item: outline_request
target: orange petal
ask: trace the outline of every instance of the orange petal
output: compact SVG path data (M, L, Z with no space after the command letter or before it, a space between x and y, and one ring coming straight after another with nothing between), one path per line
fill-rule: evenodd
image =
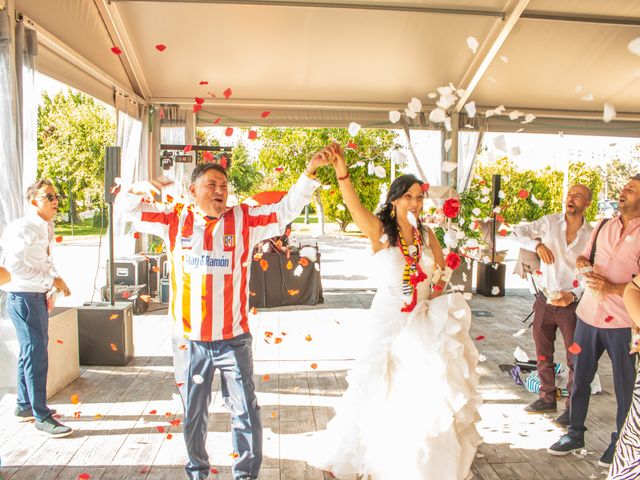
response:
M113 352L118 351L118 348L116 344L112 343L111 342L110 346Z
M276 337L275 340L275 344L280 344L282 342L282 338L278 337Z
M317 370L317 365L318 367L317 363L313 363L309 366L311 366L311 368L315 370L316 368Z
M574 342L568 349L571 354L577 355L581 353L582 349L579 344L578 344Z
M293 264L292 264L291 260L289 260L286 265L286 267L289 271L290 270L293 268Z
M71 399L71 403L74 404L74 405L79 403L79 398L77 394L72 394L70 398Z
M162 426L155 426L156 430L160 433L164 433L165 431L164 427Z
M149 413L150 415L154 415L157 414L157 410L153 409L155 410L151 410Z
M55 341L57 342L55 343L61 344L65 343L61 340L59 339Z
M299 292L299 290L288 290L288 294L291 296L297 295Z
M170 433L168 433L166 437L168 441L169 440L173 438L173 435Z
M264 376L263 374L262 381L266 382L270 380L270 376L269 374L265 374Z
M212 467L211 466L210 472L213 474L218 474L219 472L216 468Z
M305 340L309 342L312 341L312 337L309 333L307 336L306 334Z
M259 264L263 271L265 271L267 270L269 265L267 261L265 259L261 259Z
M230 458L231 456L234 460L235 459L239 457L239 454L235 452L234 452L230 454Z
M110 316L110 320L115 320L119 318L119 314L113 314Z
M305 257L301 257L299 260L299 264L303 266L304 267L308 266L309 262L309 260Z
M188 348L189 347L185 344L180 344L178 347L178 349L183 350L187 350Z
M277 412L273 411L271 414L271 416L272 418L276 418L277 416Z

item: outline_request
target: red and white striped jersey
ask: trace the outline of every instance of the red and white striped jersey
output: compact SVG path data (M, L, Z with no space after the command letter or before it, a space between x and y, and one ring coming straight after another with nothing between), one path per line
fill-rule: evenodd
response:
M133 217L135 230L159 236L166 242L171 269L169 314L174 318L175 333L191 340L210 341L229 339L249 331L248 321L249 269L251 263L253 246L259 241L283 234L287 224L294 220L311 198L319 183L303 175L279 203L256 207L242 205L229 208L219 219L207 220L202 212L194 205L154 203L143 202L141 196L128 194L118 196L115 208L122 208L128 216Z

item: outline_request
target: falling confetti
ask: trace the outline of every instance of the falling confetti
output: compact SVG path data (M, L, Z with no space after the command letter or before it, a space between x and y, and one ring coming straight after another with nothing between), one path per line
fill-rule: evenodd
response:
M163 433L165 432L165 428L162 426L156 426L155 428L159 433Z
M204 379L201 375L197 374L192 376L194 384L202 384L204 380Z
M87 473L80 473L77 478L80 480L87 480L91 478L91 475Z
M471 36L469 36L466 41L467 45L472 51L475 55L479 46L479 42L478 41L475 37Z
M225 130L225 136L229 137L233 135L234 129L231 127L227 127Z
M218 474L219 472L216 468L212 467L211 466L210 472L213 474Z
M318 366L317 363L311 363L310 367L315 370L315 368L316 370Z
M568 349L569 352L575 355L577 355L581 353L582 349L579 344L578 344L574 342Z
M112 343L110 345L111 350L115 352L118 351L118 348L116 344Z
M305 340L308 342L312 341L312 336L309 334L305 336Z
M248 136L249 140L256 140L257 138L257 132L255 130L251 130L248 132Z
M207 81L203 81L205 80L201 81L200 80L199 85L208 85L209 82Z
M72 394L70 398L72 404L75 405L79 403L79 396L76 394Z
M386 172L383 166L382 166L379 165L374 167L374 174L379 178L385 178L386 176Z
M608 123L616 117L616 111L613 105L609 103L605 103L604 105L603 116L603 122Z
M474 101L467 103L464 107L467 114L470 118L473 118L476 114L476 105Z
M504 63L508 63L509 61L508 57L504 55L501 55L500 58Z
M348 127L348 133L353 137L355 137L358 133L360 131L361 127L358 123L354 122L351 122Z
M288 290L288 294L291 296L293 296L298 295L299 291L300 290Z
M233 458L234 459L235 459L239 457L239 454L235 452L234 452L229 455L229 456Z
M498 286L494 286L491 291L492 295L499 295L500 293L500 288Z
M528 198L529 197L529 193L527 190L521 189L518 193L518 197L523 200Z
M183 152L186 153L187 153L192 150L192 145L187 145L183 148Z
M519 337L525 333L526 333L527 329L523 328L524 329L521 329L512 336L516 337Z
M180 344L178 347L179 350L184 350L185 352L188 348L189 347L185 344Z
M157 414L157 410L153 409L155 410L150 410L149 413L151 415L155 415Z
M614 317L610 315L606 317L605 320L606 323L611 323L609 322L613 321Z
M579 285L579 281L576 279L574 279L572 284L574 288L577 288Z
M400 120L401 116L401 113L398 111L390 111L389 114L389 119L391 123L396 123Z
M57 243L61 243L63 241L63 237L61 236L57 236L56 235L55 240Z
M223 94L225 98L226 99L230 98L232 94L232 92L231 88L227 88L223 93Z
M166 45L162 44L158 44L154 47L160 52L162 52L167 48Z
M538 355L537 359L542 362L546 361L546 357L543 355Z
M475 337L476 341L481 341L485 339L486 337L483 335L479 335Z
M632 53L636 55L640 56L640 37L637 37L628 44L628 50Z
M263 111L261 114L261 118L266 118L272 113L269 111Z
M111 52L115 54L116 55L121 55L123 53L121 49L119 47L115 46L111 48Z
M265 374L264 376L263 374L262 381L267 382L270 380L270 376L269 374Z
M170 433L168 433L166 437L168 439L166 440L171 440L173 437L174 436Z
M265 259L261 259L259 263L260 266L262 270L266 272L268 268L269 264L268 263Z
M194 99L196 104L201 105L204 103L205 99L200 97L195 97L195 99Z
M283 339L279 337L276 337L274 341L275 344L278 344L282 343Z
M65 343L61 340L59 339L55 341L57 342L55 343L61 344Z

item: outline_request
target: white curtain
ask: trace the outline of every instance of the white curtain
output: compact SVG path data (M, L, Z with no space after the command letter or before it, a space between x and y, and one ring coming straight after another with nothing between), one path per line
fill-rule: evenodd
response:
M474 130L463 130L458 132L458 160L457 183L457 191L461 193L467 190L470 186L474 167L477 156L481 147L486 125L485 119L473 119L476 121L471 122L472 119L465 118L464 125L473 125Z

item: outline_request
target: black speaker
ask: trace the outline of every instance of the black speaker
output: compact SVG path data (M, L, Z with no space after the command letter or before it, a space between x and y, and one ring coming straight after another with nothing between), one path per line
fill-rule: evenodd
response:
M493 206L495 207L499 205L500 204L500 200L499 193L501 189L501 175L495 173L492 177L492 190Z
M80 364L87 365L123 366L128 364L134 356L133 329L133 307L131 303L117 303L113 306L107 303L95 303L77 308Z
M106 147L105 152L104 186L105 202L108 203L113 203L117 192L113 191L116 186L115 179L120 177L121 165L121 148L117 146L112 147Z

